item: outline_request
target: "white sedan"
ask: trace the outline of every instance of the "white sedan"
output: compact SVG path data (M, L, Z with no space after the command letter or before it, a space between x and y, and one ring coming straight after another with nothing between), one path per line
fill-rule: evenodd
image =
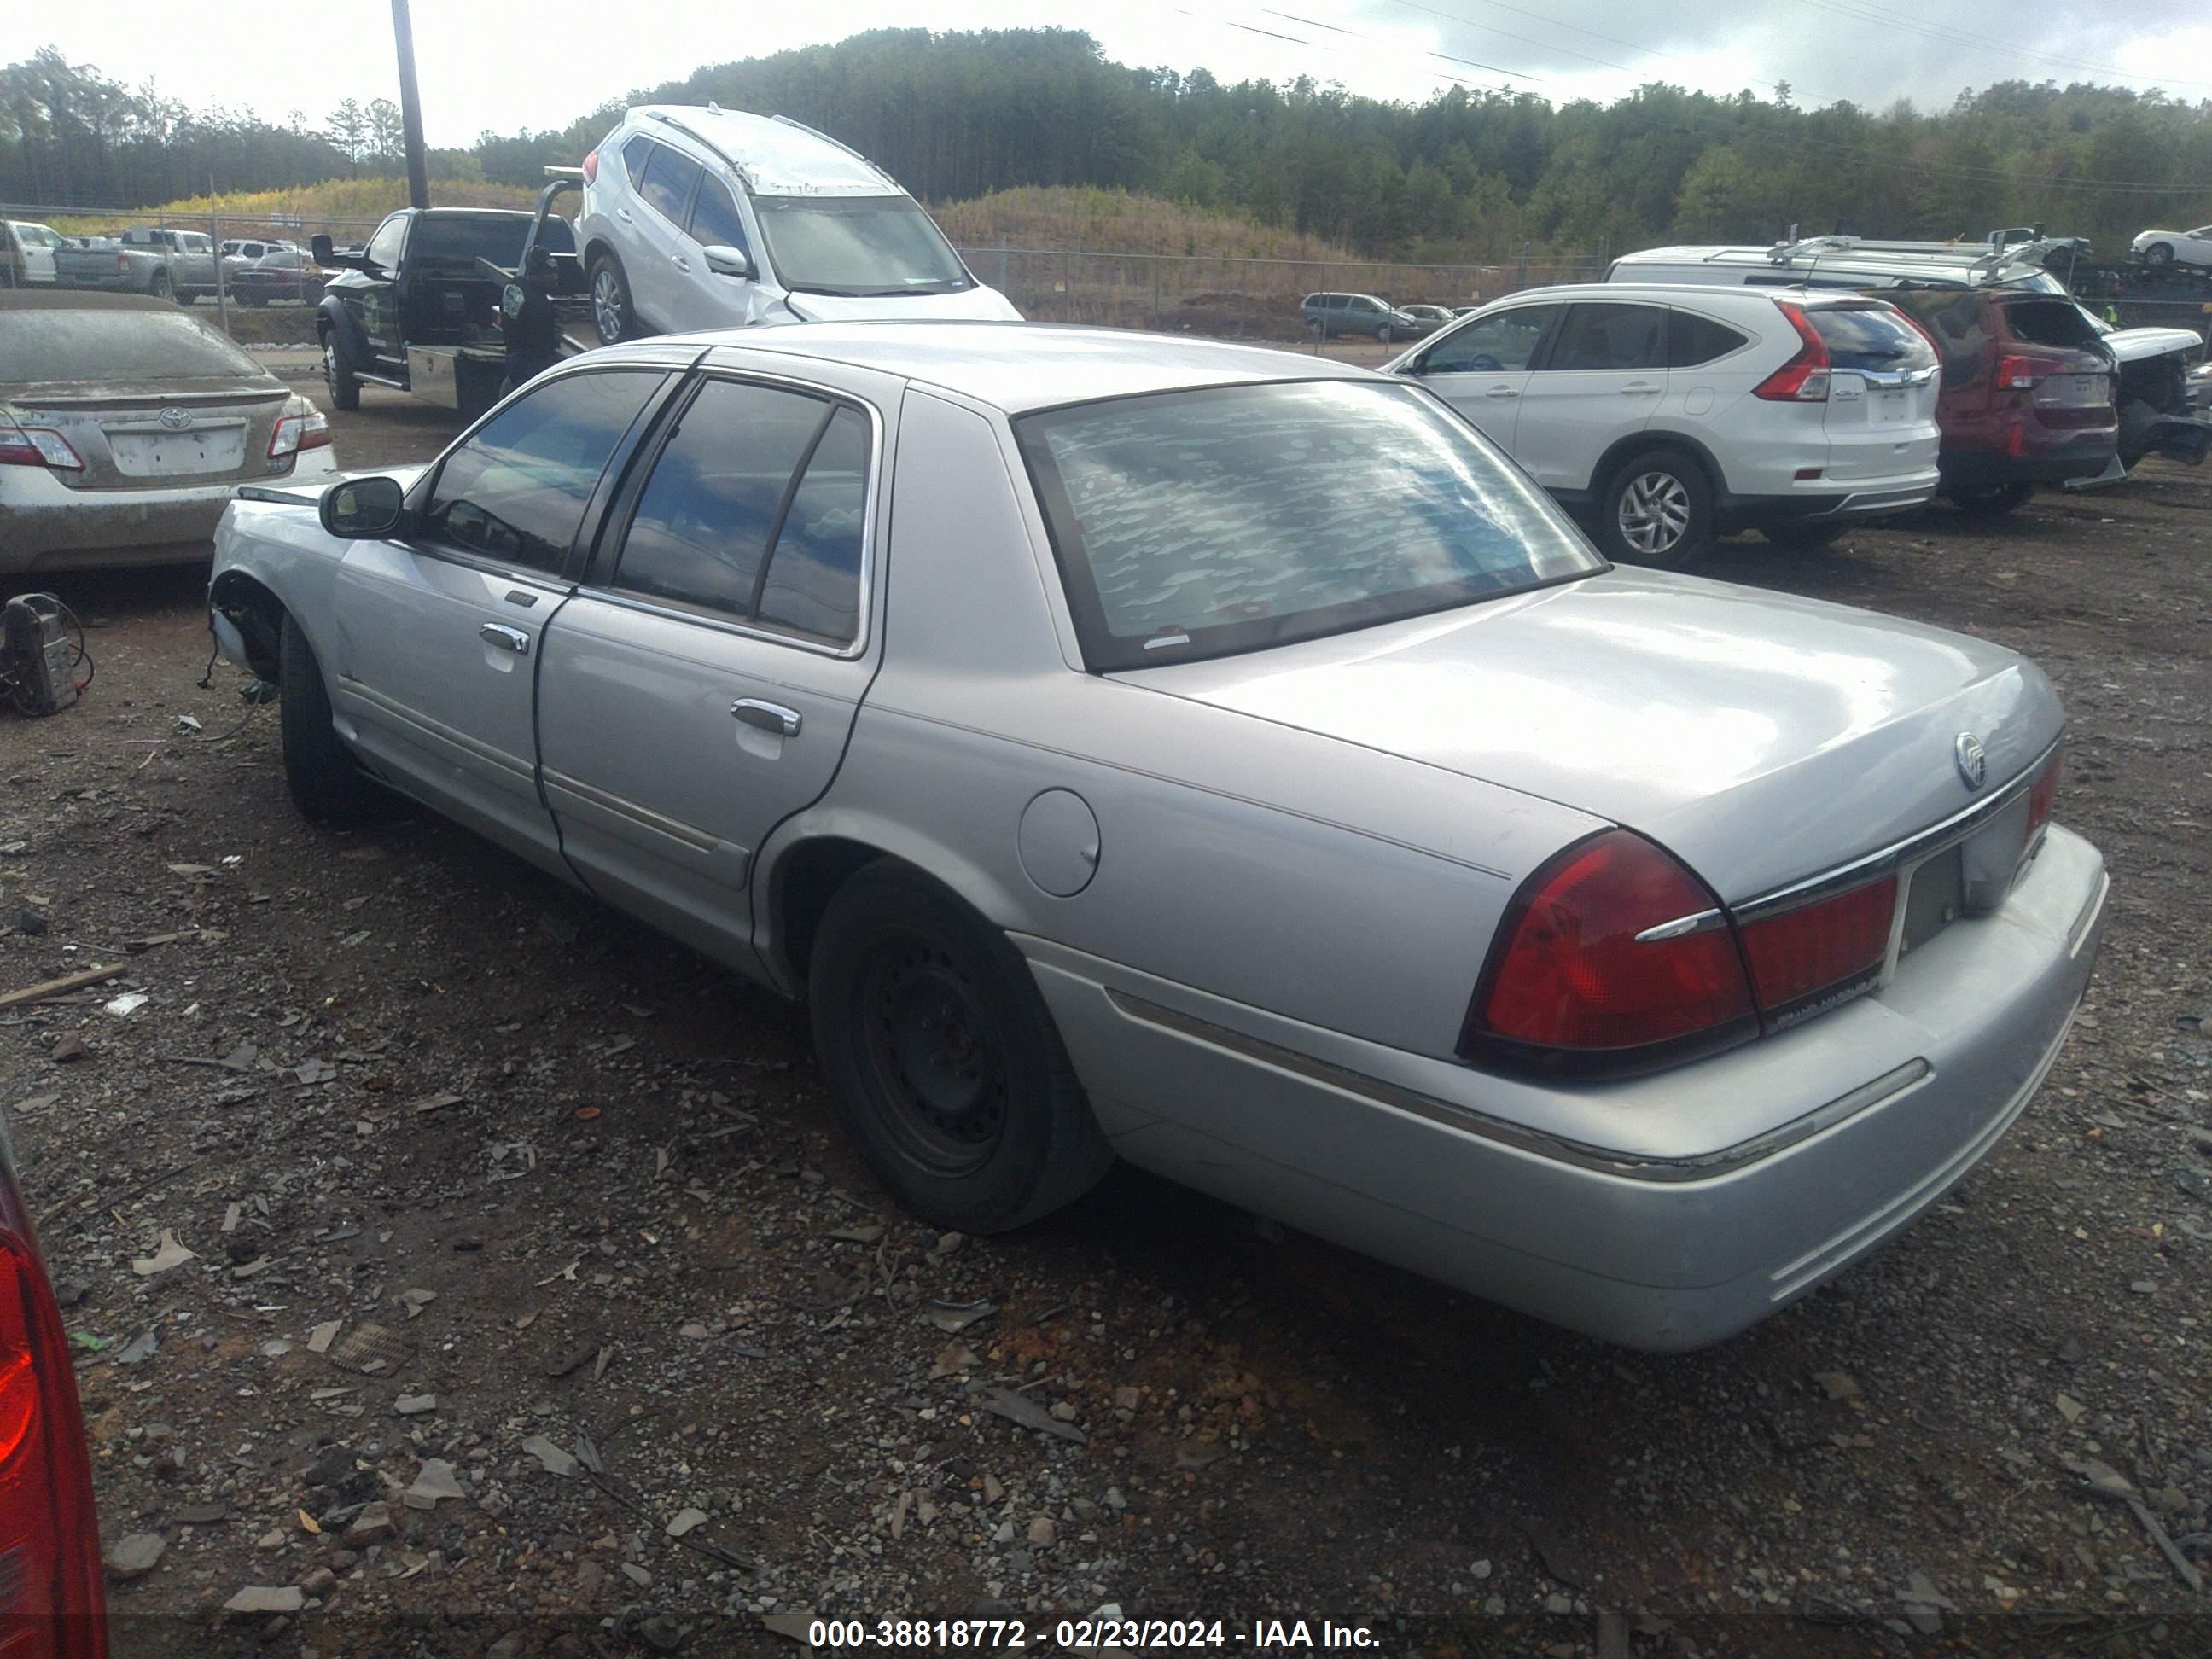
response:
M2185 231L2149 229L2138 234L2131 242L2131 252L2146 264L2162 265L2175 264L2212 268L2212 223Z

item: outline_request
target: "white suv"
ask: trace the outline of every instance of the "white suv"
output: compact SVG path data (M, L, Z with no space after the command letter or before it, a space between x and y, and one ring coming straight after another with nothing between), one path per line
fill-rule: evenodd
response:
M1854 295L1613 283L1530 289L1480 308L1394 361L1386 371L1419 379L1497 443L1564 504L1588 511L1600 548L1620 561L1679 568L1698 556L1716 533L1751 525L1779 545L1821 545L1850 523L1921 506L1938 490L1937 357L1930 341L1887 302Z
M652 333L812 320L897 318L1019 319L1002 294L980 284L923 209L893 180L847 146L793 121L708 106L636 106L584 161L583 209L578 226L598 335L606 343Z

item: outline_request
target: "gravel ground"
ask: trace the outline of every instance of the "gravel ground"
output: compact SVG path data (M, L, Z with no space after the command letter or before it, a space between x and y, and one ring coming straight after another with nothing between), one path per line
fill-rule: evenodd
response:
M1006 1239L943 1237L896 1212L840 1141L794 1012L459 830L424 817L350 836L307 827L284 797L273 709L249 706L228 665L204 688L199 572L68 581L99 663L87 700L57 720L0 722L0 990L112 962L120 979L0 1014L0 1083L80 1354L122 1650L471 1654L796 1651L806 1615L1019 1619L1035 1646L1095 1609L1224 1622L1224 1649L1264 1649L1262 1619L1363 1624L1392 1653L2212 1652L2207 1605L2151 1535L2212 1571L2212 1411L2206 856L2209 474L2155 465L2118 492L2039 500L1992 530L1941 511L1790 558L1747 537L1721 550L1713 574L1911 615L2031 651L2059 683L2074 720L2059 816L2105 849L2118 908L2083 1019L2040 1098L1985 1167L1892 1249L1738 1340L1684 1358L1629 1355L1470 1300L1126 1170L1070 1212ZM333 428L348 465L427 457L451 429L440 412L374 389Z

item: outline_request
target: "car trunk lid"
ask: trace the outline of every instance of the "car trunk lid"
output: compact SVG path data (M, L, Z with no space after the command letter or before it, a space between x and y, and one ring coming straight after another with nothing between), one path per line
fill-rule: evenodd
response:
M59 382L0 387L0 409L11 410L19 424L56 432L83 461L82 469L56 471L66 486L82 490L209 484L267 476L269 447L276 422L291 393L273 381L216 380L174 381L163 387Z
M1906 622L1759 591L1653 573L1618 570L1559 587L1242 656L1127 672L1126 682L1317 732L1569 805L1641 831L1674 850L1731 903L1777 891L1895 844L1959 814L2034 765L2060 733L2057 699L2036 666L2001 647ZM1983 787L1969 787L1959 752L1968 732L1987 758Z

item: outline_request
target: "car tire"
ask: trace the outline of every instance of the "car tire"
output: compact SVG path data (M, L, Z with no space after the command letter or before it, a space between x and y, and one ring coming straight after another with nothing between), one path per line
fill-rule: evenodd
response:
M813 939L808 975L810 1016L819 1064L847 1132L878 1178L908 1210L934 1225L980 1235L1016 1229L1074 1200L1102 1178L1114 1161L1029 969L1006 936L945 889L910 867L885 860L861 869L834 894Z
M1831 545L1843 535L1846 526L1832 522L1784 521L1759 526L1763 538L1774 546L1792 551L1808 552L1820 550Z
M325 328L320 333L325 380L334 407L340 411L356 411L361 407L362 386L342 337L336 329Z
M604 250L592 258L587 283L594 329L602 344L610 345L642 337L625 273L618 258Z
M1702 556L1711 543L1714 525L1713 488L1701 463L1684 450L1661 447L1635 453L1615 468L1601 495L1596 538L1601 551L1617 562L1662 569L1682 569Z
M279 720L282 757L289 793L301 814L315 822L340 824L372 822L391 816L396 799L365 774L336 732L325 681L310 643L293 617L287 613L282 621L279 646Z
M1394 332L1389 325L1384 325L1378 328L1376 334L1376 339L1379 344L1387 346L1394 341Z
M1947 492L1948 500L1962 514L1976 519L1993 519L2009 514L2029 500L2034 492L2034 485L2026 483L2009 483L1959 488Z
M2170 264L2174 258L2174 250L2171 243L2161 241L2150 244L2143 252L2143 260L2146 264L2159 266Z
M148 291L149 296L157 300L172 297L172 286L167 272L157 270L150 276Z

